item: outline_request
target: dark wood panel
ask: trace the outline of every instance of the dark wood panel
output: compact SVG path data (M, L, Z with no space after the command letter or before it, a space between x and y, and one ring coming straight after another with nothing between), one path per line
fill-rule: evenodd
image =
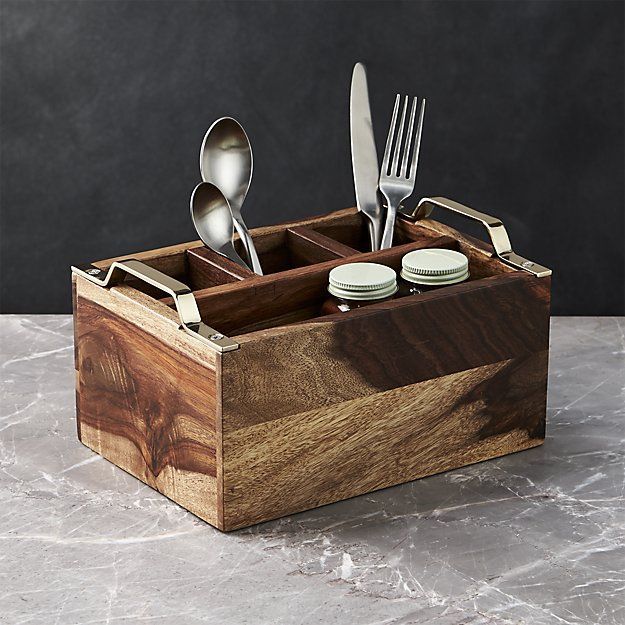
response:
M345 215L341 220L336 220L329 222L312 223L307 225L307 227L315 230L325 236L361 252L366 252L371 251L371 246L368 228L365 219L361 213L356 211Z
M323 262L339 258L346 258L358 253L358 250L343 244L306 227L296 227L287 229L287 239L291 256L294 266L299 266Z
M95 303L78 295L76 313L77 371L77 417L82 442L130 473L212 522L216 512L216 449L219 444L216 433L217 391L215 370L199 363L172 345L167 344ZM195 484L196 493L189 488Z
M354 214L346 214L341 221L321 221L317 223L311 223L306 226L307 229L313 229L320 234L335 241L364 253L372 251L366 219L358 212ZM422 243L424 247L428 247L428 243L435 241L443 234L455 240L459 234L451 228L443 233L435 231L428 227L421 227L421 221L416 224L398 220L395 227L394 242L395 246L403 245L410 242Z
M200 247L187 250L188 278L187 286L194 290L198 290L235 282L252 277L256 275L251 271L205 247Z
M286 232L285 228L275 228L262 234L251 233L261 265L264 274L267 275L286 270L292 267ZM235 246L242 259L247 260L244 246L238 238L235 242Z
M472 368L548 350L549 322L549 279L538 279L522 271L450 287L445 290L374 305L344 314L330 315L283 329L277 328L240 337L242 349L224 355L222 364L223 386L223 411L241 426L314 409L329 401L336 403ZM263 371L260 376L248 376L248 371Z

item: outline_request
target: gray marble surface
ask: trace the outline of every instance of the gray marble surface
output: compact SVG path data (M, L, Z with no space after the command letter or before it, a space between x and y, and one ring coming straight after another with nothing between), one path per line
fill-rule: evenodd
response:
M625 624L625 320L612 318L557 318L553 320L547 441L543 447L403 485L227 535L222 534L80 445L75 433L71 317L65 316L0 317L2 396L0 428L0 623L53 625L111 623L205 624L429 624L433 625L524 624Z

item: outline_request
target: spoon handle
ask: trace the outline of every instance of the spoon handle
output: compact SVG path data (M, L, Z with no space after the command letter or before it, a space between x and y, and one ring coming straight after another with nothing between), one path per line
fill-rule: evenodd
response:
M263 275L262 267L261 267L258 255L252 238L244 222L234 217L234 223L246 250L247 256L252 266L252 270L259 275Z
M219 251L222 255L243 267L249 270L250 268L248 264L240 257L232 243L228 243L223 245Z

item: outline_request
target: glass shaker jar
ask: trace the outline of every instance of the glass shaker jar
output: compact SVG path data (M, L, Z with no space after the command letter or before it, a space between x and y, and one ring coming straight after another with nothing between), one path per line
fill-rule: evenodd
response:
M465 281L469 276L468 258L463 254L453 250L434 248L411 251L402 258L402 265L399 295L404 296L423 293L431 290Z
M331 295L324 303L321 310L321 314L331 314L339 312L347 312L354 309L387 300L392 299L398 289L396 274L392 268L376 263L359 262L341 265L330 270L328 291Z

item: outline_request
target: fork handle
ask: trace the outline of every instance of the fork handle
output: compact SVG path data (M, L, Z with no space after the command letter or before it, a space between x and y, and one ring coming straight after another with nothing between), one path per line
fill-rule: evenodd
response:
M387 249L391 247L393 239L395 222L396 220L397 207L387 198L387 207L385 225L381 243L380 249Z

